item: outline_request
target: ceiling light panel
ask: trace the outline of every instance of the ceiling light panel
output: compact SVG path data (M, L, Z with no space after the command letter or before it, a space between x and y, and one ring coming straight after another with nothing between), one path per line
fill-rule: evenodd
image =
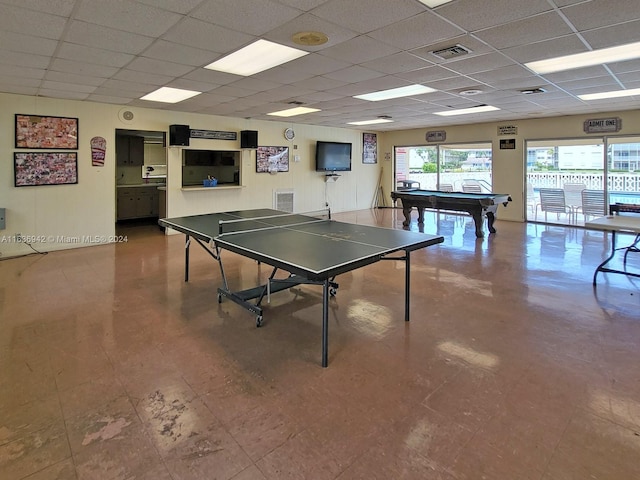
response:
M419 0L420 2L429 7L432 8L448 3L453 0Z
M346 124L353 125L361 126L364 125L369 125L387 123L392 123L393 121L394 120L378 118L380 119L369 120L350 122Z
M270 69L306 55L310 52L308 52L261 39L204 67L204 68L244 76L249 76Z
M640 58L640 41L634 43L601 49L577 54L569 55L543 60L525 63L527 67L536 73L543 74L579 68Z
M140 98L142 100L169 103L177 103L200 94L203 92L168 87L162 87Z
M640 95L640 87L635 89L610 91L590 94L577 95L579 99L586 100L594 100L612 98L618 98L623 97Z
M289 109L269 113L266 115L285 117L290 117L309 113L321 111L318 109L306 107L296 107Z
M493 106L487 105L481 106L462 109L450 110L446 111L434 112L435 115L444 116L451 116L468 114L481 113L492 111L501 110L498 108Z
M354 98L371 101L378 101L409 96L420 95L437 91L435 89L418 84L413 85L373 92L367 94L357 95Z

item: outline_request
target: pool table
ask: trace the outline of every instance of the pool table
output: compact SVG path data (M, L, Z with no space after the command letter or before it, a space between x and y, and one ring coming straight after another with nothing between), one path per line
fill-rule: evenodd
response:
M483 217L486 216L489 232L494 234L496 231L493 225L499 203L505 206L512 200L509 194L483 193L449 192L415 189L396 191L391 192L391 197L394 202L401 199L405 220L402 225L409 226L411 219L411 210L415 207L418 211L418 223L424 223L424 209L426 208L468 212L472 217L475 223L476 236L481 239L484 235L483 228Z

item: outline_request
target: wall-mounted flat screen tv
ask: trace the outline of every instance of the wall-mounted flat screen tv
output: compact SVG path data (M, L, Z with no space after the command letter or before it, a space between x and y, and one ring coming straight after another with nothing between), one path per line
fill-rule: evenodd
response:
M321 172L351 171L351 166L352 144L339 142L317 141L316 148L316 171Z

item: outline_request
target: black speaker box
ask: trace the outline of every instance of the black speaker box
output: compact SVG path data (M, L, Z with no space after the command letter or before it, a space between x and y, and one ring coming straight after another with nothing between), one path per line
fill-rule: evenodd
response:
M258 147L258 131L245 130L240 132L241 148L245 148L254 149Z
M169 125L169 142L170 146L189 146L190 138L190 125Z

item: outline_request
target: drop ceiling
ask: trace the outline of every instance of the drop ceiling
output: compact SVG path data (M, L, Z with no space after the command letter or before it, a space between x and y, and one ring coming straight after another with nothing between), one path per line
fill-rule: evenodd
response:
M321 111L291 118L294 123L354 128L346 124L390 115L394 123L375 125L375 130L393 130L635 109L640 108L640 96L587 102L576 97L581 94L640 87L640 59L537 76L522 64L526 62L640 41L640 9L636 0L456 0L432 9L414 0L0 0L0 92L274 121L267 113L288 108L298 102ZM306 50L311 54L247 78L206 69L202 67L260 38ZM438 90L428 94L377 102L356 99L352 96L412 84L419 83ZM138 98L162 86L197 90L204 93L181 103L167 104L144 101ZM497 106L499 111L443 119L432 112L484 105ZM295 34L310 31L323 32L329 39L324 45L301 47L291 40ZM430 52L462 44L470 53L444 60ZM522 90L543 89L542 93L525 95Z

